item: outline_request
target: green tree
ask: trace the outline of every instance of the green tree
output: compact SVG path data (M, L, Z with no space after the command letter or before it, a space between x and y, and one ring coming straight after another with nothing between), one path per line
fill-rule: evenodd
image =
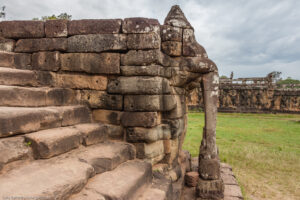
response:
M41 21L52 20L59 19L70 20L72 19L72 15L68 15L67 13L62 13L56 16L55 14L54 14L50 16L43 16L40 18L33 18L33 20L43 20Z
M290 77L285 78L287 79L277 81L277 86L282 87L284 86L282 85L289 85L284 87L291 88L300 88L300 86L298 86L300 84L300 80L293 79ZM292 86L292 85L296 85L297 83L297 86Z
M229 78L225 75L220 76L221 79L225 79Z
M291 77L287 77L287 78L283 80L280 80L276 83L280 85L285 84L300 84L300 80L292 79Z

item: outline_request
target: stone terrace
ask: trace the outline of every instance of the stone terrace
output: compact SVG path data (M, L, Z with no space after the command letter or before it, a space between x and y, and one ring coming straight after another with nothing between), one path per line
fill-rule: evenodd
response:
M224 186L220 174L220 164L215 142L216 102L218 91L218 75L216 65L208 59L204 48L196 42L193 29L178 6L173 6L162 26L156 19L139 18L80 20L67 21L63 20L39 21L0 21L0 193L0 198L5 199L104 199L171 199L180 199L182 192L185 172L190 170L189 155L181 150L187 126L187 110L186 97L191 89L202 86L206 100L206 121L199 159L199 182L197 188L198 197L204 199L223 199Z

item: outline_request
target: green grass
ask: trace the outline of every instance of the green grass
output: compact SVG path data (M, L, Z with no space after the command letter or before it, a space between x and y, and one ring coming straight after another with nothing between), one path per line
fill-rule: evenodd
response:
M228 162L233 168L235 174L242 189L245 199L300 199L300 115L282 114L260 114L218 113L217 136L217 144L219 148L221 162ZM197 156L202 136L202 130L204 123L204 113L189 113L188 128L183 148L190 151L193 156Z

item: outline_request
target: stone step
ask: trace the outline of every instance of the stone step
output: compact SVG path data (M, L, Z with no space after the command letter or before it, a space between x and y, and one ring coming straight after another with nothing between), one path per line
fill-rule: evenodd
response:
M91 118L90 111L86 106L60 106L56 107L41 107L37 108L21 107L0 107L0 138L14 135L28 133L36 131L64 126L68 126L77 124L82 123L87 123L91 122Z
M138 195L136 199L139 200L173 200L173 191L172 182L164 177L163 176L157 177L154 175L151 186L147 188L143 191L141 195Z
M67 152L73 149L78 148L81 144L86 145L90 145L106 141L108 139L110 132L109 128L106 124L96 123L90 123L86 124L80 124L73 126L55 128L44 130L39 131L32 133L26 134L25 137L26 142L32 147L33 153L35 159L41 159L50 158L57 155Z
M165 191L155 188L150 187L146 189L142 195L143 196L138 197L137 200L155 200L153 199L158 200L170 200L172 199L168 199L166 195Z
M92 165L96 174L102 173L107 171L111 171L121 164L129 160L135 159L136 154L135 147L131 144L123 142L111 141L107 141L105 142L89 146L85 148L80 148L76 150L72 151L65 155L78 158L83 161Z
M5 106L17 106L32 107L49 106L53 106L70 105L79 104L79 100L77 100L76 96L76 92L70 89L56 88L49 88L45 87L41 88L26 87L12 86L0 85L0 105Z
M3 85L10 85L29 86L38 86L39 84L39 83L36 72L35 71L27 70L15 69L3 67L0 67L0 84Z
M83 145L87 146L90 145L95 144L106 141L108 139L110 132L109 128L106 124L100 123L87 123L85 124L79 124L74 126L74 128L80 131L82 135L82 141Z
M5 138L0 138L0 169L7 164L19 160L26 160L33 157L37 159L42 158L49 158L69 151L80 146L81 142L84 146L105 142L111 134L110 125L98 123L89 123L85 124L80 124L73 126L64 127L49 129L31 133L24 136L21 136ZM119 147L119 143L106 143L108 142L102 144L100 152L96 152L98 148L90 148L89 152L93 151L96 155L101 156L101 160L106 163L94 167L100 170L106 167L112 169L121 161L125 158L127 159L135 157L135 148L131 145L127 144ZM113 156L115 152L120 152L114 156ZM80 155L85 154L82 151ZM84 160L85 156L81 156Z
M41 159L50 158L57 155L67 152L71 150L79 147L82 142L82 136L81 132L73 127L58 127L60 128L55 128L51 129L43 130L25 135L26 142L31 146L33 150L33 154L35 159Z
M135 160L133 161L129 161L122 164L112 171L106 172L96 176L89 180L87 184L81 192L75 195L70 198L71 200L92 199L105 199L116 200L135 199L135 194L148 185L149 185L152 179L152 169L151 164L144 161Z
M86 183L89 178L93 175L94 171L92 166L87 163L79 161L78 159L55 159L33 161L31 163L12 170L0 176L0 197L4 199L9 199L17 197L24 199L28 199L32 198L39 199L65 199L73 193L79 192Z
M85 185L90 177L94 176L95 174L104 172L110 170L112 170L122 163L135 157L134 147L130 144L122 142L106 142L86 147L82 146L78 149L69 152L56 157L44 160L36 160L26 165L23 165L4 174L0 175L0 197L6 198L13 197L31 198L33 197L37 199L58 199L56 200L67 199L71 195L79 192ZM142 166L137 164L137 167ZM148 166L149 170L152 168Z
M20 136L16 137L4 138L0 139L0 170L1 170L3 166L14 161L15 161L28 158L31 157L31 150L29 146L27 145L26 144L24 138Z

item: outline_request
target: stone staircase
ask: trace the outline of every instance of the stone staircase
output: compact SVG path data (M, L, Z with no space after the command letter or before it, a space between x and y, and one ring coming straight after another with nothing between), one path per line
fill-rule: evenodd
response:
M190 165L188 158L181 150L187 129L187 115L186 96L193 88L203 86L207 97L205 111L207 116L204 142L202 146L204 167L200 167L202 174L216 175L212 181L221 186L216 188L208 176L199 185L203 199L213 197L219 199L223 197L223 184L219 176L219 163L215 143L215 122L218 75L216 66L207 56L205 49L196 42L193 28L187 20L179 6L173 6L167 16L162 26L157 19L141 18L109 19L29 21L0 21L0 199L73 199L142 200L147 199L176 200L181 198L184 182L185 166ZM209 167L213 158L213 168Z
M16 69L12 66L0 67L0 193L0 199L26 198L45 199L141 199L170 199L171 183L165 179L153 179L151 163L136 159L136 151L134 145L122 141L112 140L113 136L120 134L113 131L119 131L112 125L93 121L89 106L79 101L76 92L68 88L50 87L36 87L41 85L40 79L42 71ZM165 190L158 187L162 182L166 185Z

